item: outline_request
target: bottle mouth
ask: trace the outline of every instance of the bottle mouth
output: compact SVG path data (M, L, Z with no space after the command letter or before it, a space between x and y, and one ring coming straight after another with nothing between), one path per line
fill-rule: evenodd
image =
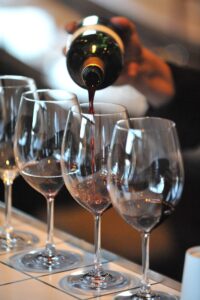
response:
M100 58L96 57L89 57L84 62L81 74L82 74L82 79L86 87L91 88L97 88L103 83L104 75L104 64L102 60Z
M103 75L102 70L95 66L90 66L86 68L85 68L82 73L82 78L84 82L87 87L91 87L96 88L102 84L103 80Z

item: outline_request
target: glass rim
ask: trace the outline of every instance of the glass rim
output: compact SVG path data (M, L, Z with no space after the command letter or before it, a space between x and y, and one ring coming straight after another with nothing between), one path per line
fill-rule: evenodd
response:
M153 117L147 116L145 117L133 117L129 118L126 120L118 120L115 125L117 129L124 131L136 131L149 132L156 131L155 127L154 129L153 129L149 127L149 128L129 128L122 127L120 124L131 121L147 120L164 121L168 123L169 125L165 128L159 128L160 132L161 131L171 130L172 128L176 128L176 123L173 121L169 119L165 118L157 117Z
M76 94L70 91L69 91L62 89L57 89L46 88L42 89L36 89L33 91L27 91L23 93L22 94L21 99L26 99L24 100L37 103L43 103L41 102L47 103L60 102L64 102L68 101L77 100L78 103L78 100ZM67 98L53 99L52 100L50 99L47 100L43 99L37 99L39 98L34 99L33 97L29 97L29 95L35 95L35 93L39 93L38 94L42 93L46 93L50 95L54 93L58 93L63 95L67 95ZM73 106L77 106L75 103Z
M73 112L83 116L86 115L97 116L95 117L102 116L112 116L117 114L126 113L127 113L127 110L125 106L117 103L107 102L95 102L94 105L94 109L96 105L114 106L117 107L122 108L122 110L110 112L99 113L94 112L94 114L89 112L75 112L75 111ZM84 106L90 107L89 106L89 102L83 102L81 103L80 104L80 108Z
M23 81L26 83L24 84L17 84L11 85L11 84L3 86L3 88L12 88L28 86L30 84L35 84L35 80L33 78L25 76L19 75L0 75L0 80L5 80L5 79L18 81L21 82L19 81Z

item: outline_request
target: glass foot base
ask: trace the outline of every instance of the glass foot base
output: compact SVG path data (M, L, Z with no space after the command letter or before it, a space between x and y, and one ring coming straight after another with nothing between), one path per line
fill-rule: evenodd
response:
M80 262L81 259L79 255L70 253L70 252L62 250L56 250L54 254L52 256L48 256L46 251L44 250L46 249L39 249L35 250L34 250L27 253L21 253L23 254L13 256L10 260L12 265L13 266L17 269L24 271L31 272L49 272L66 270L70 268L76 264Z
M159 291L152 292L152 294L143 295L138 292L135 295L134 293L130 291L125 291L127 292L123 292L114 297L114 300L177 300L181 299L177 296L176 296Z
M71 275L66 277L61 280L61 285L64 289L69 288L77 288L83 290L109 290L118 288L123 287L128 284L130 280L129 280L128 276L126 276L122 274L115 271L107 270L103 270L97 273L95 270L93 270L87 273L80 272L82 273Z
M21 250L31 246L34 244L38 243L39 241L38 237L28 232L27 232L15 230L10 233L11 234L6 235L5 233L1 233L0 236L0 253L15 250Z

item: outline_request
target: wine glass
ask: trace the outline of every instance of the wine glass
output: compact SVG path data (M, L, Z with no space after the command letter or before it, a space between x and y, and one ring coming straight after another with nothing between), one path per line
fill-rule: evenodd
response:
M113 134L108 162L109 175L108 182L108 187L113 205L122 218L130 225L141 233L142 239L142 262L143 268L142 287L136 292L132 294L128 297L137 300L145 299L152 300L173 300L177 297L158 291L152 291L147 274L149 267L149 239L151 230L160 223L173 212L180 199L183 187L184 175L183 166L175 124L170 120L158 118L145 117L143 118L129 119L129 123L122 121L117 122ZM115 299L123 299L120 296Z
M61 172L60 160L61 154L61 144L69 109L74 105L78 106L78 102L75 95L64 90L43 89L32 92L27 92L23 94L17 121L14 147L15 157L20 173L30 186L43 195L47 201L47 237L45 249L38 249L25 253L18 257L18 263L17 267L24 270L41 272L59 270L65 269L79 261L79 257L64 250L56 250L53 239L54 209L54 200L56 195L64 184Z
M84 103L80 105L82 113L78 113L72 110L70 111L63 140L61 165L62 167L62 172L65 184L68 190L74 199L94 216L95 226L95 234L94 238L95 250L94 267L88 272L80 272L80 274L73 274L66 277L66 284L72 287L84 290L107 290L122 286L127 283L127 277L122 274L112 270L105 270L102 265L101 256L101 215L110 207L111 203L110 197L108 193L106 184L108 171L107 170L107 160L113 128L117 120L128 118L126 110L123 106L109 103L94 103L94 114L90 112L90 104Z
M38 242L38 238L34 235L27 232L16 230L12 227L11 221L12 199L12 189L13 183L18 174L18 169L15 163L13 146L14 132L18 111L20 101L22 93L26 91L32 91L36 89L35 83L32 78L14 75L4 75L0 77L0 177L4 183L5 203L5 220L3 225L0 229L0 252L21 249L31 245L34 243Z

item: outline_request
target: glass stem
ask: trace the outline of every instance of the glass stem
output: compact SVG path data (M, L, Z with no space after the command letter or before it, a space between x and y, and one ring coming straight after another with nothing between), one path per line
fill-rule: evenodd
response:
M95 252L94 267L96 272L99 273L101 272L101 266L102 268L101 259L101 216L99 215L95 215L95 226L94 231L95 235L94 238Z
M4 188L5 206L5 221L4 228L6 236L9 238L11 233L13 229L13 227L11 225L11 218L12 200L12 183L10 182L5 182L4 184Z
M142 285L141 290L142 294L147 295L149 295L151 291L151 287L148 279L149 261L149 244L150 234L146 232L143 232L142 235L142 275Z
M53 239L54 233L54 198L52 197L47 197L47 234L46 247L46 251L48 255L49 256L53 256L55 253L55 247Z

